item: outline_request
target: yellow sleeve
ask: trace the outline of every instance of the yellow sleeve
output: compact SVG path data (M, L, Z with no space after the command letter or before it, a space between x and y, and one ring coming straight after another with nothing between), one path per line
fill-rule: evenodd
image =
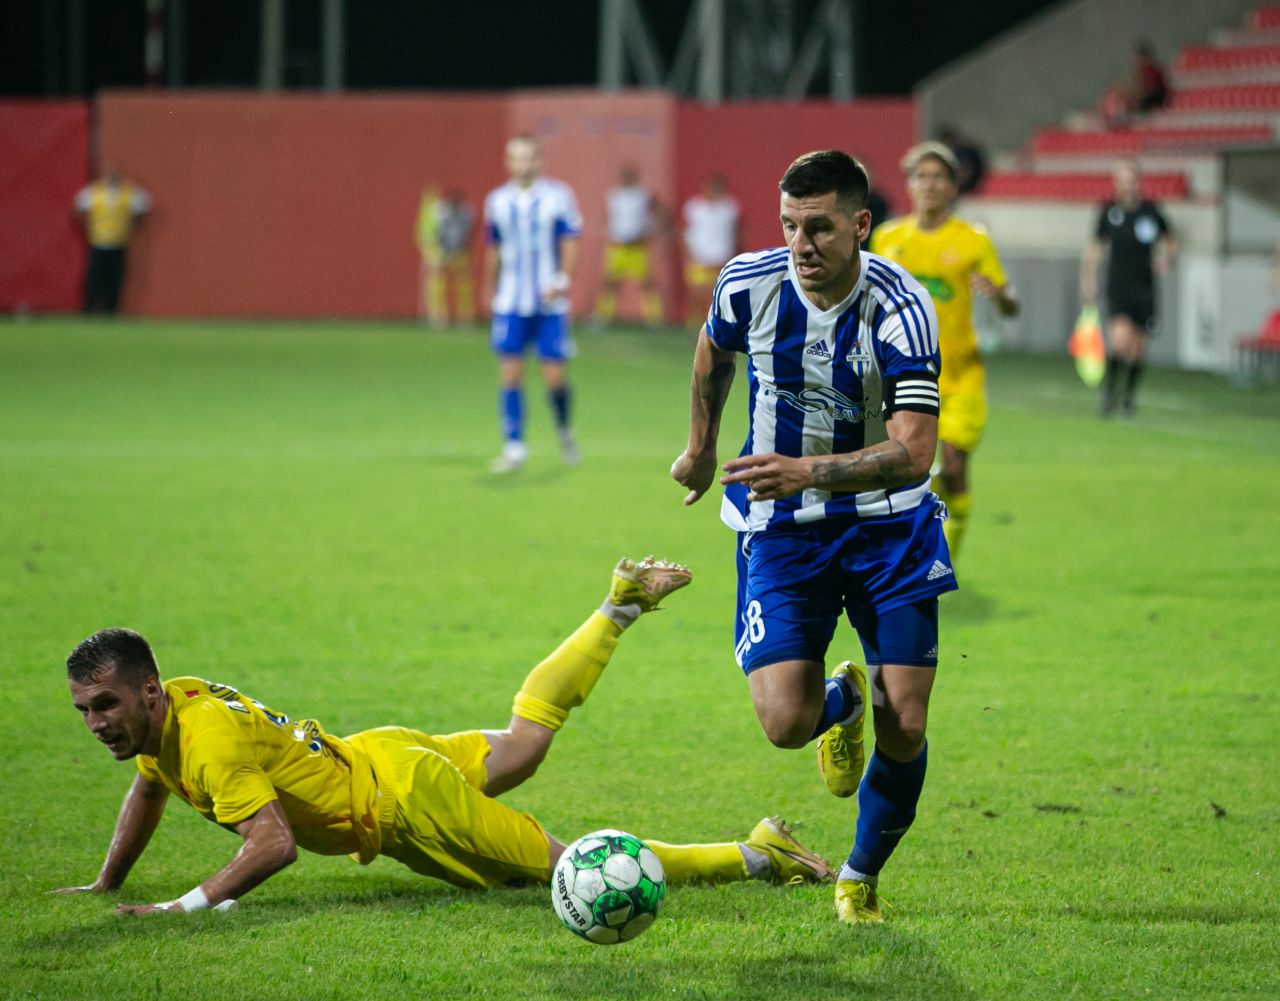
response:
M188 742L183 755L183 773L193 787L202 790L211 799L215 821L224 824L235 824L247 819L268 803L277 799L274 786L257 760L250 729L225 715L234 711L210 703L192 720L184 720Z
M979 248L979 255L976 270L998 288L1004 287L1009 281L1003 269L995 247L989 236L983 232L978 232Z
M882 245L883 244L882 235L886 225L883 223L872 231L868 245L869 252L883 256Z
M154 783L159 784L163 781L159 771L156 766L155 759L149 756L140 754L135 759L135 763L138 771L143 778L148 781Z

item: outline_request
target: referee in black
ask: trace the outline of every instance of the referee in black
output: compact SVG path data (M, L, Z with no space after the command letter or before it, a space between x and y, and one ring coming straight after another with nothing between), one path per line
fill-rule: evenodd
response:
M1102 205L1093 237L1085 247L1081 261L1080 293L1084 304L1097 302L1097 272L1104 245L1107 249L1107 304L1105 324L1107 359L1100 414L1110 417L1119 405L1122 416L1132 417L1136 409L1136 392L1143 367L1148 342L1155 329L1155 276L1166 274L1177 252L1177 242L1162 212L1154 202L1141 198L1139 170L1134 162L1124 161L1114 171L1115 197Z

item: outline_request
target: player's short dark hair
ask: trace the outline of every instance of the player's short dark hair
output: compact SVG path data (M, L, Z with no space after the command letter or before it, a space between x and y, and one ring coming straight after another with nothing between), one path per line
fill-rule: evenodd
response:
M134 688L140 688L147 678L159 678L158 667L153 653L147 641L135 631L124 628L109 628L100 631L82 641L67 658L68 679L82 683L90 682L95 676L113 669Z
M784 194L798 199L835 193L839 204L850 211L866 209L868 201L869 182L866 170L858 160L840 150L822 150L804 154L790 164L779 183L779 189Z

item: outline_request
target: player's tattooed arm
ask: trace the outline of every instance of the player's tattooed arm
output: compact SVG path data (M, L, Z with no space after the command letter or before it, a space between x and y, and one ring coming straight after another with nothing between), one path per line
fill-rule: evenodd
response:
M750 488L749 500L756 501L781 499L811 488L833 491L855 492L893 488L915 482L927 475L935 453L937 417L914 411L898 411L885 423L890 436L887 440L853 453L802 457L783 456L773 452L738 457L725 463L721 484L744 483Z
M690 395L690 430L686 448L672 465L671 473L673 480L690 489L683 502L687 505L696 502L714 481L716 470L716 449L722 413L734 378L736 367L735 353L718 348L710 338L704 327L700 333L695 355Z
M875 446L848 454L817 457L810 466L813 485L826 490L844 490L889 489L909 480L912 466L910 453L902 442L892 439Z

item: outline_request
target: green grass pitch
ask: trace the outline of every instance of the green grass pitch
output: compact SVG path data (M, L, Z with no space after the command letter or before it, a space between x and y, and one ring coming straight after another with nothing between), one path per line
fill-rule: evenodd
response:
M731 655L732 535L717 522L717 497L687 510L666 471L684 442L691 340L683 332L582 334L574 374L584 465L561 468L540 388L529 392L532 458L522 475L496 480L485 469L498 447L493 364L481 331L432 335L412 326L45 321L0 323L0 640L4 673L0 997L9 998L826 998L1208 998L1280 996L1277 628L1280 623L1280 392L1239 391L1207 375L1152 371L1136 422L1102 422L1066 359L993 357L989 434L972 463L977 505L959 569L962 591L943 600L942 660L930 724L931 766L918 820L882 878L895 920L876 929L838 927L827 888L673 888L656 926L626 947L593 948L560 929L543 888L464 893L396 866L305 856L226 915L121 920L113 904L171 899L226 862L239 842L174 800L151 846L115 899L45 893L95 877L131 772L90 739L68 702L62 661L76 641L104 625L133 625L153 641L164 672L218 679L340 734L395 721L436 732L504 724L523 673L599 604L614 560L653 552L692 564L695 584L629 633L589 703L574 714L538 776L506 798L566 840L606 825L672 841L738 839L766 813L804 821L804 839L835 860L849 849L853 807L824 793L811 755L768 746ZM740 445L745 379L738 373L722 454ZM832 650L833 662L860 651L846 625Z

